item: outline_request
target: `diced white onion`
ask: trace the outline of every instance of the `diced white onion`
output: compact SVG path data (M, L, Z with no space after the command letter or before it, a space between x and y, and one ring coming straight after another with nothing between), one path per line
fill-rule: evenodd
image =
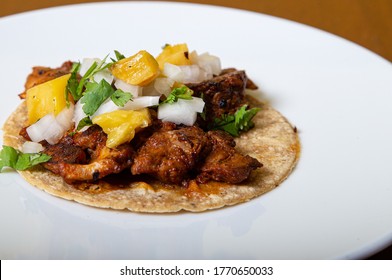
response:
M121 109L121 107L118 109L129 110L136 110L152 106L155 106L159 104L159 101L160 97L158 96L140 96L142 97L135 98L131 101L128 101Z
M198 65L189 65L179 66L167 63L165 63L163 73L168 78L181 83L194 83L201 82L200 77L200 69Z
M163 121L172 122L178 124L182 124L190 126L196 122L197 116L197 112L202 112L204 107L204 101L200 98L193 97L192 100L179 99L177 102L171 104L167 103L165 104L161 104L158 108L158 119L161 119Z
M129 101L122 107L118 106L109 98L103 103L93 115L92 117L94 117L105 113L109 113L118 110L136 110L152 106L155 106L159 104L159 96L141 96Z
M72 120L75 124L76 127L83 118L87 117L87 116L83 110L83 105L80 100L75 104L73 119Z
M56 116L56 120L61 127L65 130L67 130L71 128L73 122L72 119L74 114L74 110L75 106L72 103L68 106L70 107L66 107Z
M179 66L168 63L165 63L164 65L163 74L167 77L175 81L181 82L184 78L184 74Z
M220 59L216 56L211 55L208 53L204 53L200 55L198 55L197 59L197 63L200 67L201 68L207 72L208 74L217 75L221 72L221 64Z
M172 87L175 81L169 78L156 78L154 83L154 87L158 93L159 92L162 95L168 96L172 90Z
M50 144L56 144L63 135L65 131L61 125L56 121L54 114L47 114L38 121L27 128L26 130L31 140L35 142L39 142L45 140Z
M122 91L131 93L133 96L134 97L138 97L142 92L142 88L139 86L129 84L122 80L118 79L117 78L114 84L114 85L117 89L121 89Z
M93 115L92 117L94 117L105 113L109 113L113 111L118 110L119 108L109 97L108 99L104 101Z
M44 147L39 143L34 142L30 141L25 141L27 142L24 142L21 149L23 153L38 153L44 150Z
M108 69L105 69L100 71L95 74L94 74L93 78L95 82L99 83L100 82L104 79L105 80L109 83L107 84L112 84L112 83L114 79L113 75L111 73Z
M39 142L45 140L50 144L56 144L66 131L70 129L72 125L75 108L74 104L70 104L69 107L65 107L56 117L54 114L48 114L43 117L35 123L28 127L26 130L30 138L34 142Z
M194 97L190 100L181 99L177 100L182 104L184 104L184 106L188 106L190 110L200 113L202 113L204 109L205 103L202 98Z
M178 66L173 64L165 63L163 73L166 77L175 81L182 83L198 83L213 77L214 72L216 72L218 68L216 65L208 64L207 62L203 64L205 68L200 67L198 64ZM219 70L218 74L221 71Z
M200 79L200 67L197 65L185 65L183 66L179 66L181 70L183 73L183 80L178 82L187 83L197 83L203 81L201 80Z
M171 104L168 103L160 105L158 109L158 119L161 119L162 121L171 122L178 124L182 124L190 126L194 124L196 120L197 116L197 113L193 111L189 110L190 109L186 106L181 106L180 102L176 102Z

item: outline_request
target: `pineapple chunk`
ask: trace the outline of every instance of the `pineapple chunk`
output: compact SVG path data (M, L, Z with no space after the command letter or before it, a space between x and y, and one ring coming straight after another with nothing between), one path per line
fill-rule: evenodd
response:
M168 63L176 65L191 65L191 62L188 56L189 54L188 48L187 44L183 43L185 44L170 45L166 45L163 50L157 57L156 59L158 63L161 70L163 70L165 62L166 63Z
M65 93L68 80L72 74L67 74L35 86L31 88L26 91L26 100L28 115L28 125L31 125L44 116L50 113L54 113L56 115L64 109L66 105L66 100Z
M140 110L118 110L96 116L92 120L93 124L98 124L108 136L106 146L110 148L114 148L122 144L130 141L134 138L135 134L139 128L143 128L148 126L151 122L151 118L148 110L149 109L145 108Z
M156 60L151 54L143 50L130 57L122 59L116 63L111 67L111 71L113 75L117 78L126 82L129 84L139 86L144 86L148 84L153 80L159 75L159 66Z

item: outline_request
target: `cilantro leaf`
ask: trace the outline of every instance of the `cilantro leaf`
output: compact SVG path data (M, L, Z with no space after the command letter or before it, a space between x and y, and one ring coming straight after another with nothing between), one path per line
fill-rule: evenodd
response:
M167 103L171 104L178 101L178 99L182 99L191 100L192 98L193 91L189 88L185 86L181 86L183 87L179 87L172 90L168 96L161 104Z
M107 54L104 58L99 64L95 61L93 63L80 80L77 86L75 95L79 97L79 99L82 95L83 89L86 85L92 78L95 74L101 71L110 67L113 63L106 63L106 60L108 56ZM79 68L78 71L80 70Z
M233 115L224 115L220 117L222 118L216 118L214 121L213 128L211 129L216 130L222 130L227 132L231 135L237 137L235 136L239 136L239 132L238 129L235 124L235 116Z
M116 60L112 59L113 62L116 62L120 60L125 58L125 56L118 51L116 50L114 50L115 56L116 56Z
M110 84L106 80L102 79L100 83L92 82L88 82L86 85L86 90L83 96L80 101L83 105L83 110L87 116L92 116L103 102L114 93L114 90Z
M129 101L132 100L133 97L131 93L122 91L123 90L118 89L111 95L111 99L117 106L122 107Z
M247 131L252 128L254 127L254 122L253 124L252 119L260 109L261 108L254 108L247 110L247 106L242 106L235 114L235 123L236 127L238 127L240 131Z
M82 92L85 85L89 78L90 79L92 77L93 73L98 66L97 62L94 61L93 63L82 78L81 79L77 87L76 91L76 95L78 96L82 96Z
M92 121L89 116L86 117L80 120L77 126L77 129L76 130L78 131L82 129L83 127L92 125Z
M23 153L17 150L12 147L3 145L3 148L0 153L0 173L4 167L8 167L12 168L16 170L25 170L41 163L49 161L52 158L48 155L40 153Z
M212 129L217 130L222 130L227 132L233 136L236 137L240 135L240 132L247 131L254 126L252 119L261 108L254 108L247 110L247 105L245 105L238 109L234 115L224 115L220 118L216 118L213 125Z
M19 156L17 161L15 165L15 169L18 170L25 170L41 163L46 162L52 158L48 155L39 153L26 154L28 153L19 153Z
M71 71L71 75L68 81L67 80L67 84L65 93L67 102L68 104L68 91L72 96L75 101L76 101L80 99L82 95L77 91L79 83L77 76L78 73L81 67L81 63L79 62L75 62L77 63L73 63Z
M7 146L3 146L3 148L0 153L0 172L2 168L7 166L13 168L14 168L18 157L18 152L13 147Z

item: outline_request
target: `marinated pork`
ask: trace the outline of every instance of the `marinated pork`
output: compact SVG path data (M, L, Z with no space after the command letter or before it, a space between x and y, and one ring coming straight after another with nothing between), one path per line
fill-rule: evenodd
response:
M133 175L140 174L148 174L153 176L163 182L179 184L183 181L191 176L197 166L211 150L211 146L208 138L204 131L194 126L181 128L177 130L159 131L153 134L138 151L131 169Z

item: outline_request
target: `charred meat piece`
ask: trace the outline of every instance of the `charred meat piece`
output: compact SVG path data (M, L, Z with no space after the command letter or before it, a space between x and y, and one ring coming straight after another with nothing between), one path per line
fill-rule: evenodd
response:
M131 169L132 174L148 174L153 176L163 182L178 184L189 178L191 172L208 153L211 149L209 139L204 131L194 126L182 128L175 130L166 130L155 132L138 151Z
M73 63L70 61L66 61L60 67L56 68L52 68L39 66L33 67L33 71L28 76L25 85L25 91L18 96L23 100L26 96L26 91L30 88L34 87L36 85L41 84L48 81L64 75L70 73Z
M72 140L74 144L83 148L93 151L97 149L97 147L102 147L106 144L107 136L102 129L102 128L97 125L93 125L88 128L88 129L81 132L79 132L73 135Z
M212 180L236 184L241 182L248 178L252 170L261 167L262 165L258 160L247 155L243 155L236 151L234 147L236 146L234 139L226 133L221 131L209 131L207 134L212 144L212 152L205 158L204 163L200 168L200 173L197 178L198 183L204 183L210 180Z
M52 157L48 163L53 164L61 163L78 164L82 164L87 163L87 157L85 151L80 147L67 143L59 143L55 145L46 145L46 146L43 152Z
M245 84L246 89L254 90L258 89L258 87L252 80L247 77L246 86ZM225 68L227 69L223 69L219 75L222 75L238 71L237 69L233 68Z
M105 146L107 135L103 132L99 126L94 125L85 131L74 135L72 141L74 142L70 145L68 137L65 143L61 142L55 145L48 146L44 152L49 151L47 154L59 152L52 160L42 165L57 175L62 176L67 183L72 183L78 181L94 181L102 178L110 174L119 173L125 169L130 168L134 155L134 151L130 144L124 144L113 149ZM76 154L73 156L64 151L60 150L68 145L73 146L68 151L74 150ZM81 151L83 151L87 159L79 161L82 158Z
M202 97L205 102L205 122L197 121L202 127L207 128L209 123L213 122L215 118L219 118L224 114L234 114L237 110L237 109L246 104L245 95L245 90L247 82L247 77L244 71L232 71L203 82L195 84L188 84L187 86L194 91L194 96Z

